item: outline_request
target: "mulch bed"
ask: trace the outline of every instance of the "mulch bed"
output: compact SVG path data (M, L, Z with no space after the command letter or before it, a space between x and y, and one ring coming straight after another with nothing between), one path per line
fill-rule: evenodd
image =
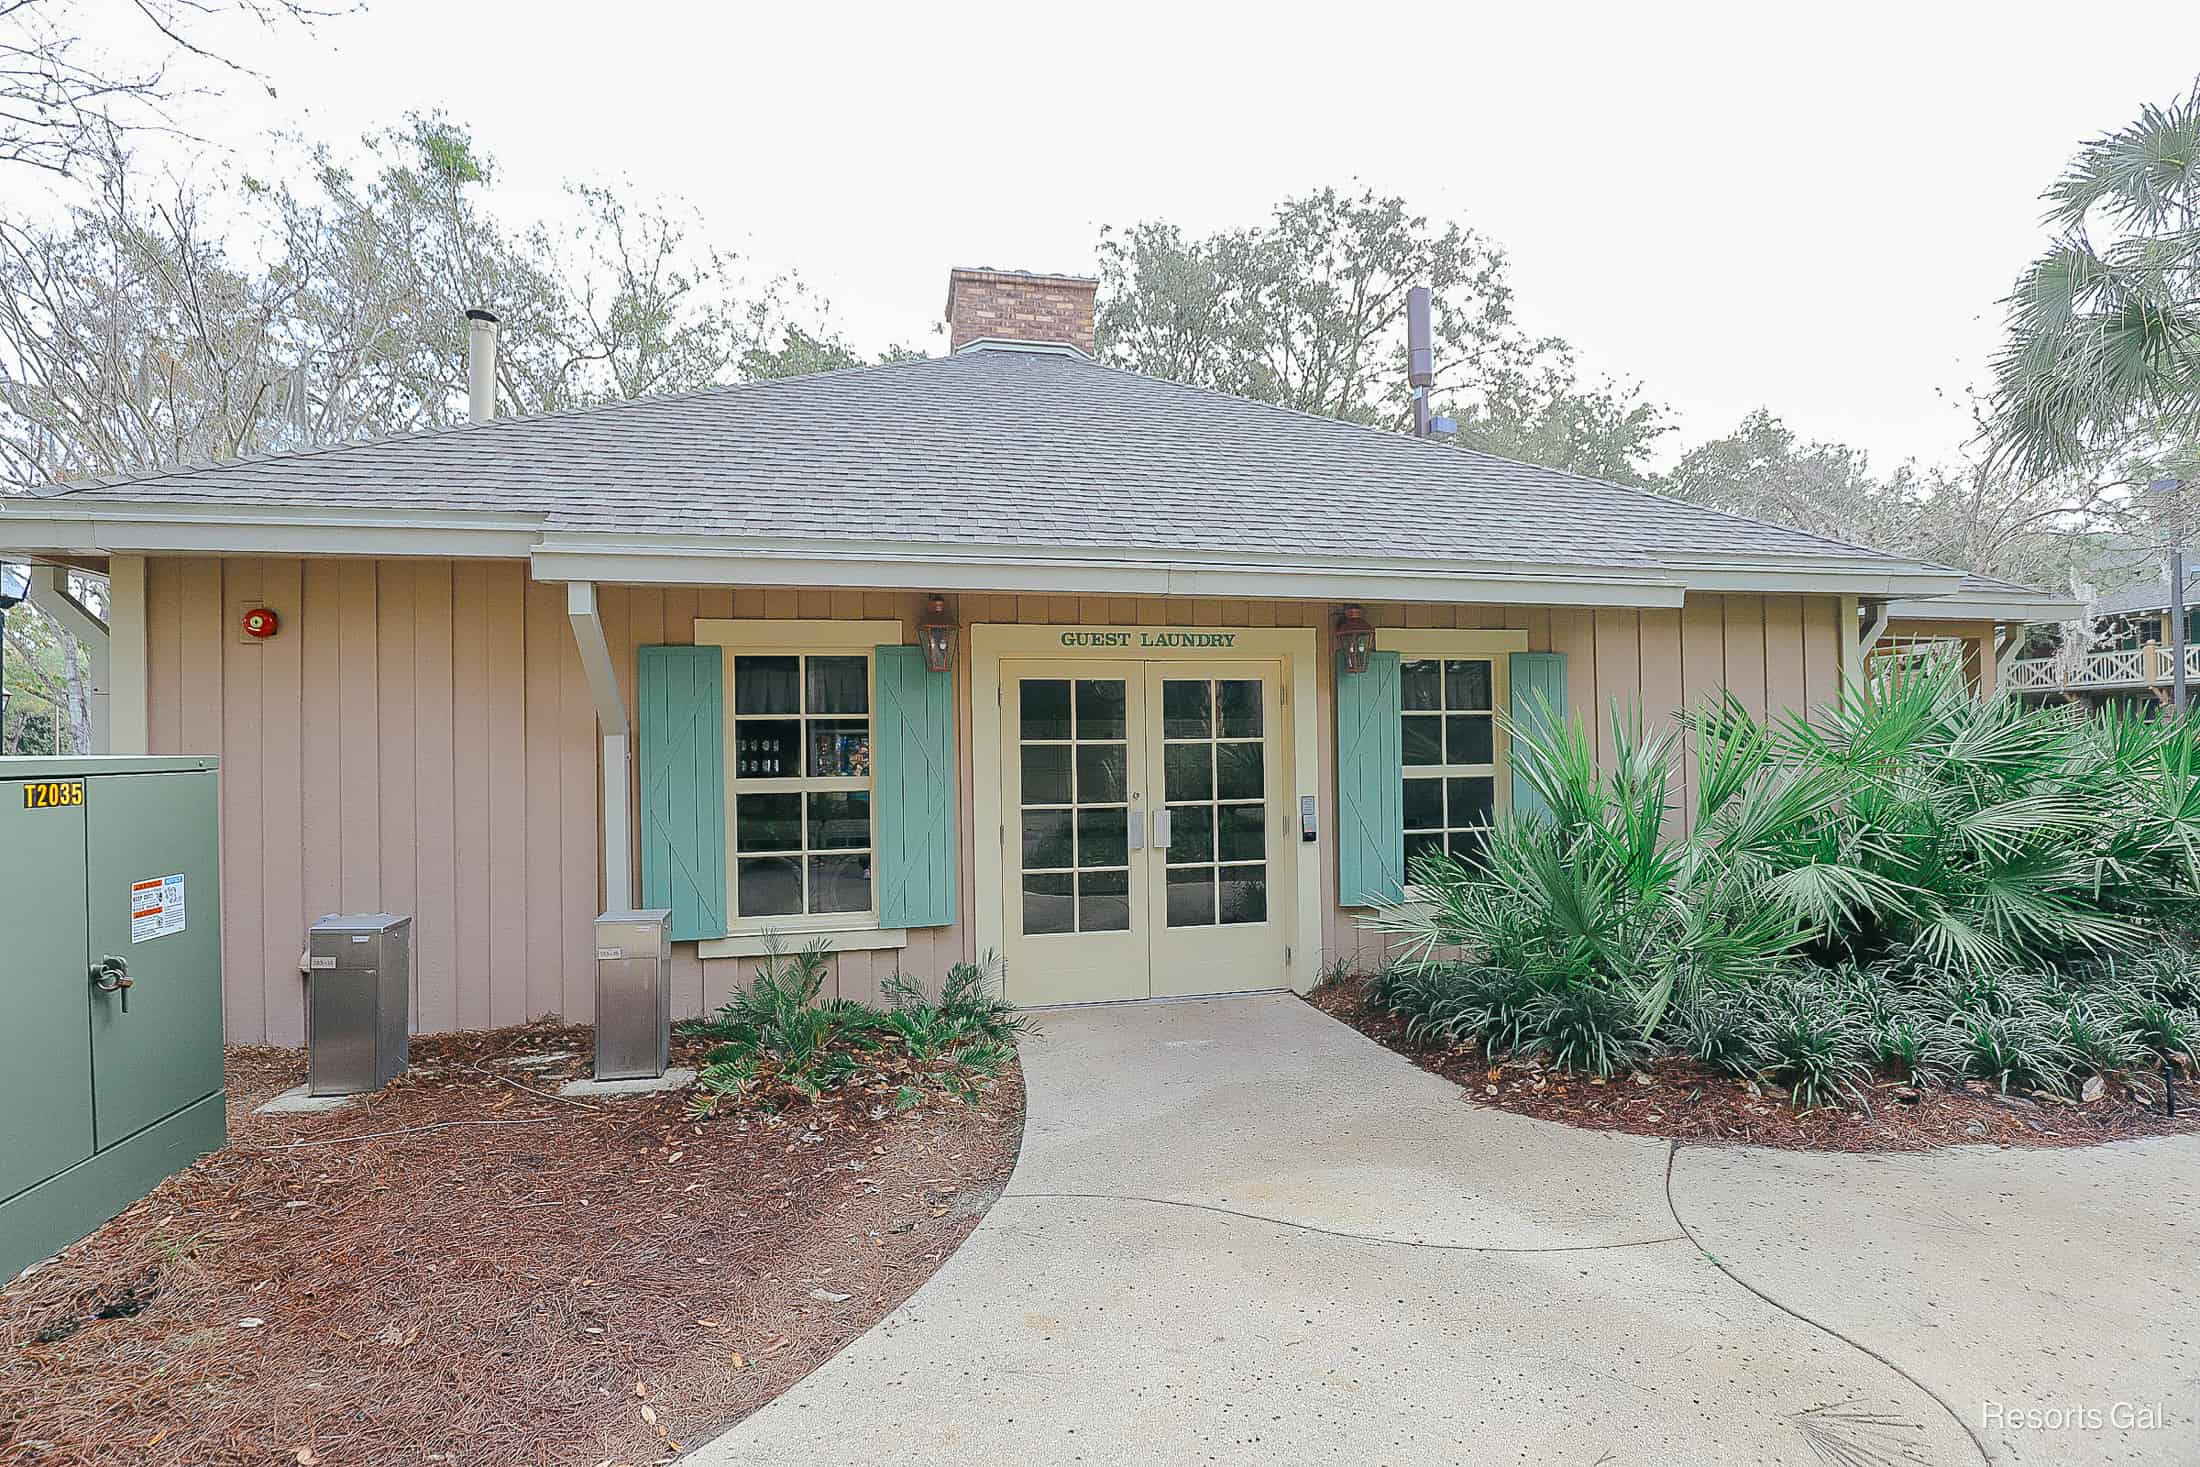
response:
M2149 1104L2113 1082L2101 1099L2084 1105L2012 1095L2005 1097L1977 1087L1920 1090L1884 1083L1870 1091L1870 1113L1841 1109L1795 1110L1777 1087L1740 1081L1686 1058L1652 1060L1633 1073L1603 1081L1551 1070L1531 1059L1491 1059L1476 1045L1424 1049L1406 1040L1404 1020L1368 1007L1364 976L1326 982L1307 997L1316 1007L1430 1071L1453 1081L1476 1103L1585 1128L1664 1137L1696 1143L1735 1143L1790 1149L1856 1152L1928 1150L1951 1145L2072 1146L2153 1135L2200 1132L2200 1086L2180 1082L2178 1116L2168 1119L2158 1097Z
M659 1462L730 1425L814 1368L907 1297L969 1233L1011 1172L1022 1126L1021 1076L1011 1066L974 1107L942 1097L898 1117L865 1094L771 1116L728 1113L693 1123L679 1094L575 1103L551 1092L589 1067L590 1030L538 1025L414 1041L413 1071L380 1094L330 1114L254 1116L250 1107L303 1077L300 1051L233 1049L229 1061L230 1143L0 1296L0 1462L42 1464L281 1464L285 1467ZM674 1062L692 1064L702 1046L681 1042Z

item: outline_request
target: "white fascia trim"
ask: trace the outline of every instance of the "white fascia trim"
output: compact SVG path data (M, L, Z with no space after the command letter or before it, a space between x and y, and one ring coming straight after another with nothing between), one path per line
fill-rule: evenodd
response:
M697 942L697 956L702 959L760 957L788 951L798 941L802 947L820 946L827 952L889 951L908 947L909 930L869 927L846 929L798 929L743 932Z
M549 543L536 548L531 563L535 580L641 584L724 584L777 587L835 586L921 590L1200 597L1218 599L1343 599L1669 608L1681 606L1683 589L1667 580L1610 569L1564 573L1463 574L1421 567L1351 567L1287 562L1225 565L1044 556L914 551L884 555L854 551L735 549L670 544L662 546L594 546Z
M0 547L77 555L197 553L524 559L541 536L541 516L486 515L479 511L332 509L316 506L239 506L231 504L147 504L71 506L49 499L0 503Z
M1660 556L1669 573L1692 591L1724 593L1793 593L1853 595L1863 599L1906 597L1936 597L1955 591L1963 579L1960 573L1940 571L1903 562L1823 560L1802 557L1741 560L1726 558L1711 562Z
M315 505L249 505L208 502L75 502L61 496L0 503L0 547L76 555L203 553L533 559L538 579L779 585L853 585L1073 593L1483 601L1562 605L1676 607L1685 591L1844 594L1887 599L1948 596L1961 583L1960 574L1895 561L1767 555L1711 560L1651 550L1616 564L1433 561L1425 557L1335 557L1315 562L1256 551L1219 563L1127 546L1051 550L1005 544L861 543L548 530L542 514L492 514L477 510L338 508ZM2019 614L2047 620L2057 604ZM1985 617L1995 609L1981 604L1966 613Z
M2072 598L2044 597L2017 599L1954 596L1929 600L1898 599L1888 603L1889 618L1897 620L1939 621L1987 621L2011 623L2065 622L2079 619L2085 614L2085 603Z

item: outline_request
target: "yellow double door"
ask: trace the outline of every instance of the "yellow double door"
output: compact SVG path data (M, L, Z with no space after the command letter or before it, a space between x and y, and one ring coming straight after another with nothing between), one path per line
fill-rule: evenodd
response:
M1005 661L1002 666L1004 932L1010 997L1025 1005L1235 992L1283 986L1290 883L1283 869L1291 827L1278 662Z

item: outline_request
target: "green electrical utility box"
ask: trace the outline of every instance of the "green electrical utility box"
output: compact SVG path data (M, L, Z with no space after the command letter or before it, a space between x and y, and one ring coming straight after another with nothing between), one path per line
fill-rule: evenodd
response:
M0 1282L90 1232L195 1158L225 1143L217 775L212 757L0 758Z

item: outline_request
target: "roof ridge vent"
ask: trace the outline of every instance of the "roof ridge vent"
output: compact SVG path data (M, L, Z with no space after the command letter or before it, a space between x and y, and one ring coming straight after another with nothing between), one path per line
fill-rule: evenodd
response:
M985 352L1009 352L1061 356L1087 362L1097 360L1092 354L1066 342L1038 341L989 336L972 339L953 348L952 355Z

